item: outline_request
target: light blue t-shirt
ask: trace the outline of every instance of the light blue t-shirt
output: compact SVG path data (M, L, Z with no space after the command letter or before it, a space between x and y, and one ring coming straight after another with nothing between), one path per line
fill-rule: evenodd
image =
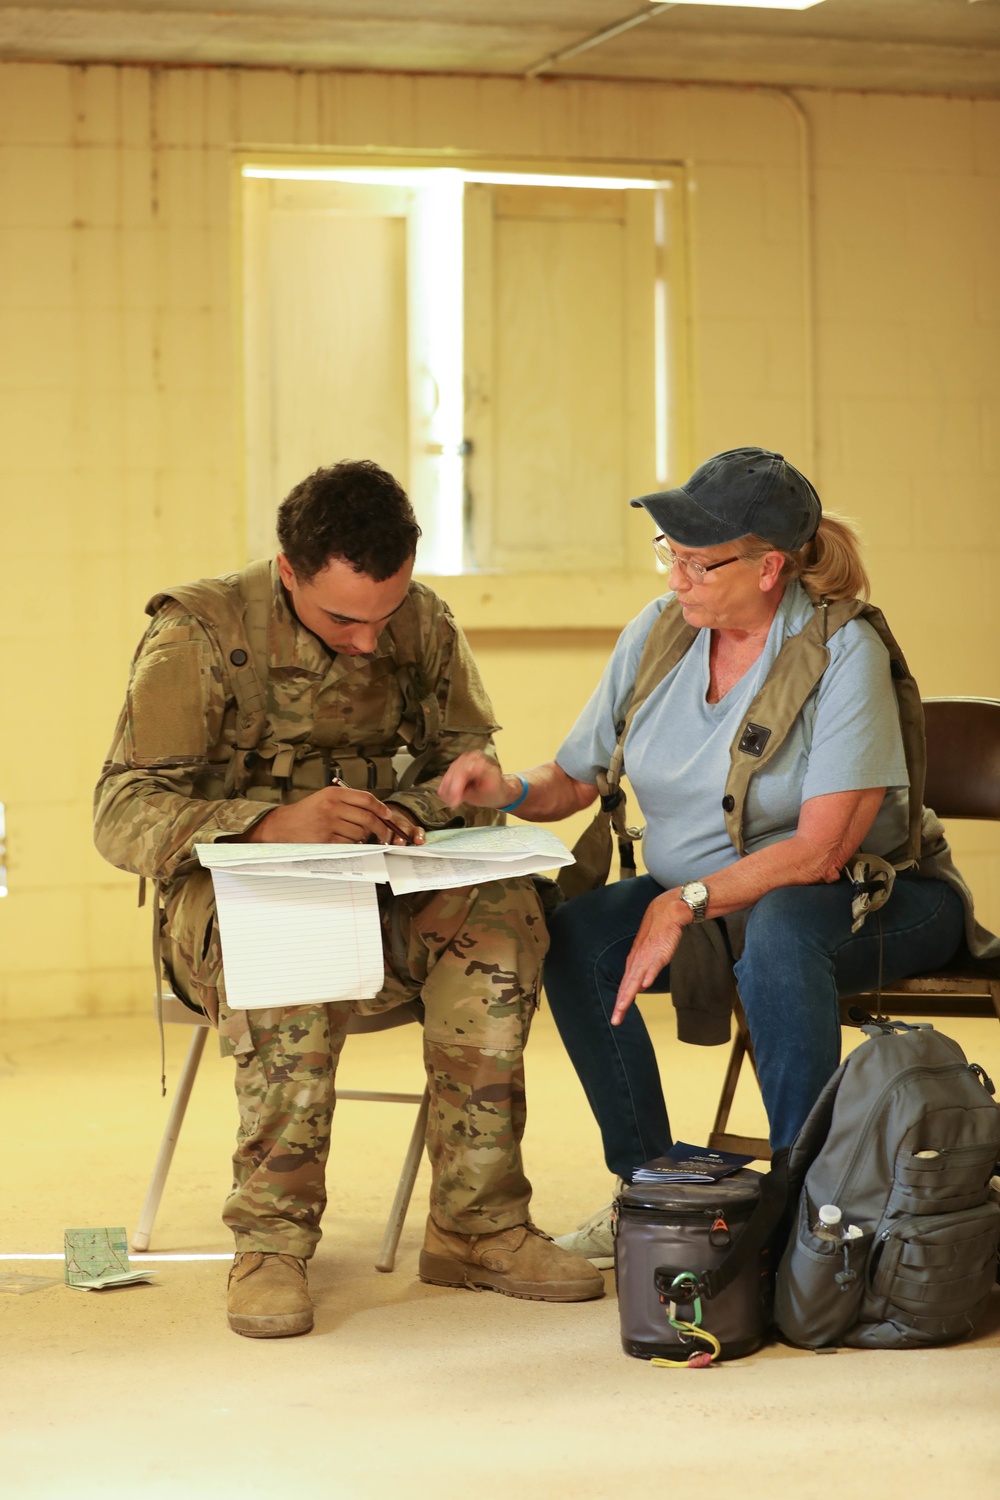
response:
M738 857L726 830L722 800L730 765L730 748L784 641L805 628L815 608L798 581L787 586L761 656L718 704L708 703L710 631L704 628L683 657L637 713L625 743L625 769L647 826L642 848L647 869L665 888L705 877L734 862ZM803 802L818 795L885 785L888 791L864 847L874 853L888 853L906 840L908 777L887 651L873 628L860 618L848 623L830 637L831 662L776 755L751 778L744 813L744 844L749 853L794 834ZM672 594L654 601L624 629L595 692L555 758L560 767L577 780L594 784L597 770L606 769L616 742L615 724L624 721L646 635Z

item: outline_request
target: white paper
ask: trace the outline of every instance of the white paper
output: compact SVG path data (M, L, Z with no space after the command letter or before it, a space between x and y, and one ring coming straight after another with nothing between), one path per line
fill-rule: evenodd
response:
M409 859L402 853L388 862L390 887L395 895L402 895L421 890L446 889L465 886L480 885L493 880L510 879L516 876L533 874L543 867L539 856L506 857L493 860L478 858L458 859L454 858L429 860ZM545 859L551 864L551 856L545 855Z
M493 879L506 879L572 863L572 856L559 839L546 830L531 827L452 829L429 833L427 845L393 849L386 861L391 889L396 896L429 889L446 889L480 884Z
M554 833L529 825L429 831L426 844L417 846L337 844L263 844L219 843L194 846L200 862L213 872L229 1006L234 1009L280 1007L375 997L384 983L382 939L375 886L388 881L396 896L422 890L456 888L524 875L572 863L572 856Z
M428 832L425 845L294 844L254 845L223 843L194 846L200 862L214 871L220 869L258 875L323 877L328 879L391 882L393 890L437 889L481 882L485 878L484 865L498 865L497 878L535 872L572 863L572 856L558 837L545 829L529 826L454 829ZM421 884L413 862L426 863L429 867ZM397 864L403 864L398 879L391 875ZM450 873L434 868L446 864L453 867Z
M271 843L251 844L236 842L218 842L206 844L196 844L193 849L202 865L210 868L277 863L316 859L327 860L340 860L365 855L379 857L380 849L364 844Z
M313 857L291 860L269 860L263 863L244 857L242 861L228 861L220 867L226 872L265 876L269 878L316 877L329 880L362 881L373 883L386 883L389 877L383 852L374 850L363 854L342 855L334 858Z
M381 935L375 883L308 878L293 880L267 873L250 874L217 868L212 871L224 959L227 1005L232 1009L254 1009L371 998L378 994L384 981Z
M572 856L559 838L548 830L540 827L520 826L477 827L427 832L425 845L402 848L398 846L386 852L419 857L453 857L499 860L536 856L535 868L552 867L573 863ZM548 856L547 866L536 862L542 856Z

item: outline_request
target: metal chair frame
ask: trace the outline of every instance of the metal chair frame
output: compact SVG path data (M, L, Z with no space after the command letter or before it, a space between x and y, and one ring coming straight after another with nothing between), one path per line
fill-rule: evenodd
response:
M149 1250L150 1241L180 1132L196 1078L210 1026L206 1019L169 991L163 994L163 1022L187 1024L194 1029L176 1088L145 1200L130 1245L137 1254ZM423 1152L429 1108L429 1089L425 1087L423 1094L337 1089L337 1099L418 1105L417 1114L379 1251L375 1260L375 1269L385 1272L393 1271L398 1246ZM347 1034L359 1034L388 1029L407 1022L419 1022L419 1015L410 1005L370 1016L352 1015Z

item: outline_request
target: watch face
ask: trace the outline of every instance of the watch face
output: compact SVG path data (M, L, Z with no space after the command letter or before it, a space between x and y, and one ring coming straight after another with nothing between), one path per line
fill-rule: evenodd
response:
M702 882L689 882L681 888L681 897L692 910L696 917L705 917L709 896L707 888Z

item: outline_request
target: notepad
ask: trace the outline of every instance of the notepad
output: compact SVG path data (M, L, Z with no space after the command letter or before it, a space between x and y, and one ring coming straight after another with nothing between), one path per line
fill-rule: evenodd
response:
M375 883L309 877L293 879L278 875L214 869L213 878L224 961L227 1005L232 1009L257 1009L370 998L378 994L384 982L381 933Z

